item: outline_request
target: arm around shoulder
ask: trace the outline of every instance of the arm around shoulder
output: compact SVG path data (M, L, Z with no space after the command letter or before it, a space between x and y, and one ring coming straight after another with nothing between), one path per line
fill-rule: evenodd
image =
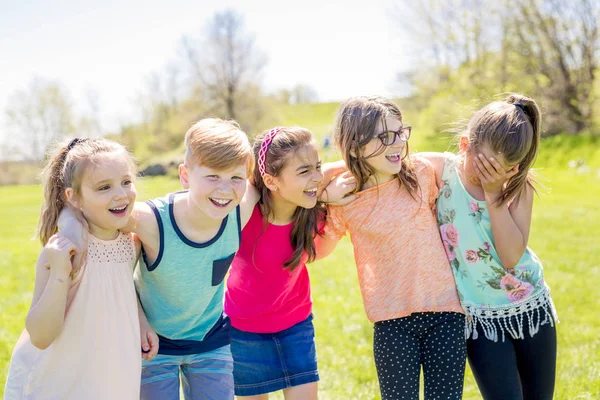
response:
M240 203L241 228L243 228L249 220L251 216L255 206L258 202L260 198L260 194L254 185L252 185L249 181L243 198Z
M327 206L327 213L325 223L319 235L318 234L315 238L316 260L322 259L330 254L335 248L340 239L346 234L347 228L345 221L344 222L342 207L338 206Z
M451 153L431 152L422 152L420 153L416 153L416 155L425 159L429 161L433 166L436 178L436 183L438 187L439 187L442 180L442 176L444 168L445 163L450 154Z
M340 239L324 233L323 235L317 235L315 238L315 244L316 254L315 261L322 259L332 253Z
M158 252L158 248L160 245L160 235L158 223L156 216L150 205L144 202L136 202L128 224L123 230L134 233L146 250L151 249L156 249Z

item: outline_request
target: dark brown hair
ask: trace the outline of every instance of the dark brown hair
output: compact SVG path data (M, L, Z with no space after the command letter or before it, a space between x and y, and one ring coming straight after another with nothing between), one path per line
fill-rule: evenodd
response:
M514 199L518 201L527 183L534 189L535 180L531 170L536 158L540 143L541 115L539 107L533 99L519 94L511 93L505 100L492 102L475 113L469 122L465 131L460 135L467 137L470 148L476 149L482 145L487 144L493 152L501 154L507 164L512 165L519 164L519 169L516 175L511 178L498 199L498 204L504 204Z
M290 259L284 264L284 268L292 270L299 266L303 253L308 254L308 262L314 261L316 254L314 239L318 232L318 224L325 219L325 209L319 202L314 208L308 209L301 207L297 207L293 216L293 226L290 238L291 245L294 251ZM267 150L265 157L265 172L270 175L276 177L285 166L287 161L303 146L313 144L315 140L311 132L305 128L297 127L283 127L274 137ZM253 148L255 163L253 182L260 194L259 207L264 219L265 230L268 224L269 219L273 217L273 201L270 191L265 184L262 177L257 163L259 159L259 152L263 141L269 130L256 136Z
M362 154L364 148L373 138L376 133L377 126L381 122L386 130L386 119L390 117L397 118L402 123L402 114L399 108L392 101L379 97L358 96L349 99L340 106L337 115L334 130L334 141L351 173L358 180L357 191L363 187L370 177L374 175L374 168L368 164L368 158L378 155L385 151L385 146L381 145L380 149L375 154L368 156ZM413 169L408 154L408 141L404 147L405 153L402 158L402 167L398 175L398 179L401 185L405 186L408 192L414 199L419 187L416 175Z

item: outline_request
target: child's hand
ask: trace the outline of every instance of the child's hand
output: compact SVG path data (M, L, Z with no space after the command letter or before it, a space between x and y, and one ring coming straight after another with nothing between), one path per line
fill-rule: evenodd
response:
M337 176L333 180L332 179L319 196L319 200L329 205L345 205L355 200L359 196L356 194L352 194L357 185L356 180L349 171Z
M66 207L61 210L57 224L61 235L72 241L77 246L77 251L73 260L73 265L77 268L81 267L85 259L88 241L88 226L80 211L70 207Z
M45 246L45 253L48 264L47 268L51 270L51 274L54 274L59 277L67 277L71 274L72 268L71 258L76 252L76 246L68 239L58 234L54 234L49 240Z
M142 324L140 327L141 340L142 354L142 358L149 360L153 359L156 355L158 351L159 345L159 340L157 335L155 331L148 325Z
M501 194L505 184L508 180L517 174L519 169L519 165L515 165L511 170L505 170L495 158L491 157L488 159L484 154L479 154L475 159L473 164L486 196L490 196L492 201L495 201Z

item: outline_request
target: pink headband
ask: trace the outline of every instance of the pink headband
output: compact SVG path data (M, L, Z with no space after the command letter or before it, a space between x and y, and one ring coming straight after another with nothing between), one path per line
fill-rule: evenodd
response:
M273 139L277 133L281 131L282 127L275 127L269 131L269 132L262 141L260 149L258 153L258 161L259 171L262 178L266 174L266 156L269 147Z

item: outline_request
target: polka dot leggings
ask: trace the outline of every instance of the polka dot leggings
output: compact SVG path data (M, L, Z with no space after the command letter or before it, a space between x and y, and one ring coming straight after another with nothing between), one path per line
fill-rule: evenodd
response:
M419 391L420 369L423 364L425 400L438 399L449 400L462 398L466 355L465 324L464 315L451 312L426 312L422 313L414 313L407 317L391 320L376 322L374 328L374 356L380 387L382 400L411 399L419 399Z

